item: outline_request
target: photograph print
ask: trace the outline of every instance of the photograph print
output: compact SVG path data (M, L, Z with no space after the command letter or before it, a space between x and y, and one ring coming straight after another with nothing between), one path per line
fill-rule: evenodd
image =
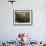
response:
M32 10L13 10L13 24L21 24L19 25L24 24L32 24Z

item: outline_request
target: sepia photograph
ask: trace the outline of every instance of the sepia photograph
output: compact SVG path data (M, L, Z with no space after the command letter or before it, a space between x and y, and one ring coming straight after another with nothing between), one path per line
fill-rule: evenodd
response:
M31 20L32 22L31 16L32 18L32 10L14 10L13 13L13 24L31 24L32 23Z

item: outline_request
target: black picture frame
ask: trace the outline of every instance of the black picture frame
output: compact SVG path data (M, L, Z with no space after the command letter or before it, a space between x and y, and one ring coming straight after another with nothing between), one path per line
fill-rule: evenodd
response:
M13 25L32 25L33 24L33 11L32 10L13 10ZM25 17L22 16L25 16ZM24 18L22 19L22 18ZM27 17L27 18L26 17ZM21 18L21 19L20 18ZM26 18L26 19L25 18ZM25 19L25 20L24 20Z

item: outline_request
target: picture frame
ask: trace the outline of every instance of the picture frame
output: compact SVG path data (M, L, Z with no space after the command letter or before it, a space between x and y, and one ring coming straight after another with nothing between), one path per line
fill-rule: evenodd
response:
M32 10L13 10L13 24L16 25L32 25Z

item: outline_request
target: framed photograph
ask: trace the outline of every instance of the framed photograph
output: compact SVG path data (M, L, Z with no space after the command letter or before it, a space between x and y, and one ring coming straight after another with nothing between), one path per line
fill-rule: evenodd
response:
M32 24L32 10L13 10L13 24L15 24L19 25L17 24L22 25L24 25L27 24L25 25Z

